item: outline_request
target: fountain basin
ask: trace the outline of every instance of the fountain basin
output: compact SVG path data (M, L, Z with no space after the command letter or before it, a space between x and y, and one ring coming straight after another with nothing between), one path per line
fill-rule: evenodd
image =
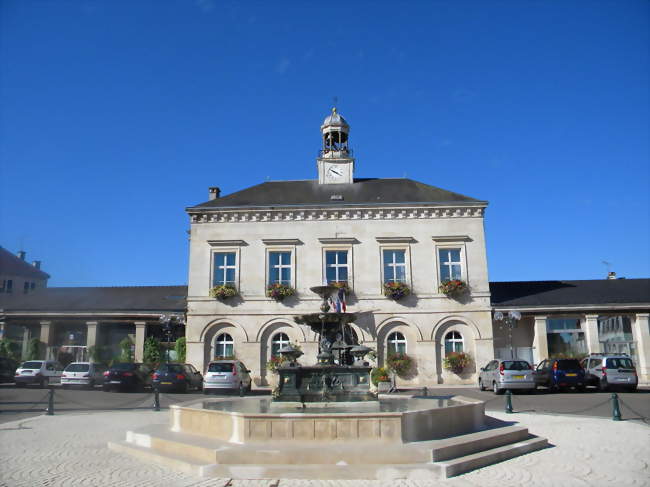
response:
M170 406L172 419L170 430L238 444L278 442L361 442L404 443L431 440L462 434L481 429L484 424L484 402L460 396L454 396L453 399L429 398L392 398L370 403L349 403L344 407L323 403L306 408L298 407L296 403L275 403L267 399L252 398L228 400L206 400L181 406L175 405Z

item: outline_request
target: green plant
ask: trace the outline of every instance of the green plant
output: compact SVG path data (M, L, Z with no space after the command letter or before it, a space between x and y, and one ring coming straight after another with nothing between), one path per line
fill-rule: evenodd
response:
M444 294L449 297L456 297L460 296L468 291L467 283L461 280L456 279L452 280L443 280L439 287L440 292Z
M210 291L210 296L216 298L220 300L225 300L234 297L238 295L237 289L233 285L225 284L226 285L221 285L213 287Z
M117 362L133 362L134 359L133 354L133 342L131 338L127 336L119 342L119 346L121 351L120 355L117 358Z
M406 375L412 368L414 362L412 358L405 353L392 353L387 356L386 363L387 368L391 371L400 376Z
M176 340L175 346L174 348L176 352L178 362L183 363L185 363L186 359L186 339L185 337L181 337Z
M143 361L145 364L157 366L161 361L162 354L161 353L161 345L159 340L154 337L150 337L145 340L144 344L143 357Z
M278 355L279 356L274 356L270 358L271 359L267 361L266 366L267 370L276 373L278 368L288 361L286 357Z
M88 347L88 356L91 362L100 363L104 363L104 364L108 363L107 356L108 351L106 347L103 347L95 345Z
M25 360L37 360L41 358L41 351L44 347L38 338L31 338L28 343Z
M379 382L390 382L388 371L385 367L376 367L371 370L371 380L374 385L377 386Z
M384 295L389 298L395 300L399 300L409 295L411 291L409 287L406 283L394 281L389 281L384 284Z
M16 352L16 344L8 339L2 339L0 342L0 357L4 357L9 359L16 360L19 358Z
M267 296L277 301L281 301L287 297L291 296L295 294L295 290L290 286L283 284L278 283L274 283L267 286Z
M346 295L350 295L352 291L347 281L331 281L333 282L329 282L329 285L337 288L338 289L343 289Z
M443 359L443 366L445 369L453 371L455 373L459 373L469 365L471 361L470 355L464 352L449 352Z

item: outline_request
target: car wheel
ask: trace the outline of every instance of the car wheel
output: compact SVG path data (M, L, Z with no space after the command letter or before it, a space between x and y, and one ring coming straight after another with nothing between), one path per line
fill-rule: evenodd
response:
M245 388L244 384L241 382L240 381L238 392L240 397L243 397L245 394L246 389Z
M22 388L26 387L26 383L22 382L19 382L15 383L16 387L21 388Z
M247 385L246 392L249 393L250 393L252 389L252 382L253 381L249 382L248 387Z
M183 383L179 388L179 392L184 394L188 392L188 387L187 383Z
M586 388L586 386L584 385L579 385L581 386L576 386L576 390L579 392L585 392Z
M44 388L49 386L49 378L44 378L40 380L39 385L40 388Z
M634 386L628 386L626 390L628 391L626 392L632 392L632 393L637 391L637 385L632 385Z
M104 385L102 387L102 391L105 392L109 392L110 390L110 388L108 386Z
M204 395L208 395L210 394L210 390L208 389L203 389L203 393Z
M499 395L503 394L504 390L498 388L498 386L496 382L493 382L492 391L493 389L494 394Z
M94 389L95 385L95 384L94 380L90 380L88 385L86 386L90 389Z
M598 387L600 391L605 392L609 389L609 386L606 380L605 379L601 379L598 384Z
M484 391L485 389L484 385L483 384L481 379L479 379L478 384L478 386L480 391Z

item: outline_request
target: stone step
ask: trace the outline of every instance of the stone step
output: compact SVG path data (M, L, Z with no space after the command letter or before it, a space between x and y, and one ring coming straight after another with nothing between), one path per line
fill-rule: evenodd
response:
M542 449L548 446L547 438L533 437L525 440L472 454L434 463L441 467L441 475L443 479L457 475L519 456L523 454Z
M181 453L170 454L147 447L134 444L129 442L124 441L122 442L109 442L107 447L111 450L116 452L130 455L143 461L154 463L184 473L197 476L205 476L207 471L205 467L212 467L212 465L198 463L193 459L186 456Z
M429 443L433 443L432 454L432 461L436 462L468 455L493 448L528 439L530 436L526 427L514 426L507 426L482 431L440 440L435 440Z

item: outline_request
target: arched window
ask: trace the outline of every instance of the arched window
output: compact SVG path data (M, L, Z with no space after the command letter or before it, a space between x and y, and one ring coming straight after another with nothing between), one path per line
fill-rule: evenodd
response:
M278 333L273 336L271 344L271 356L274 357L279 356L279 350L286 346L290 344L289 337L284 333Z
M451 352L463 352L463 340L462 336L459 332L455 331L449 331L445 336L444 342L445 346L445 355Z
M399 332L393 332L388 335L387 342L387 355L399 353L406 353L407 349L407 343L405 338L403 334Z
M234 343L233 339L230 335L226 333L222 333L216 337L215 344L215 357L230 357L234 356Z

